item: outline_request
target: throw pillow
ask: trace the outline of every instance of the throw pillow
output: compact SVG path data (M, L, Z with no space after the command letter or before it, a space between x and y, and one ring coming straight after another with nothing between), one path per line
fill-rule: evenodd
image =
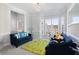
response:
M27 33L23 32L19 32L20 36L20 38L26 37L27 35Z
M20 34L18 33L15 34L15 35L17 39L20 38Z

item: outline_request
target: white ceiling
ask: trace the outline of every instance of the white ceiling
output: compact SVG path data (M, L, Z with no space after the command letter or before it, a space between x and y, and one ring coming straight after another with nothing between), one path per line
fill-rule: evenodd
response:
M76 3L75 5L70 12L70 14L75 15L79 15L79 3Z
M69 9L70 3L40 3L40 11L36 11L35 8L34 9L32 3L10 3L10 4L22 9L26 11L28 11L28 13L40 13L40 15L48 17L46 16L55 16L59 15L63 13L67 10L68 7Z
M41 7L41 13L42 15L47 17L47 16L51 17L52 16L59 16L63 14L65 12L67 12L65 11L69 8L70 4L68 3L49 3L45 4L45 5Z

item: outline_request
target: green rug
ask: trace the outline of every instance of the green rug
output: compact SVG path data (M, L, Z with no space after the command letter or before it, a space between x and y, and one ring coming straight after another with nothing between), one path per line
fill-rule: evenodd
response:
M23 45L22 48L25 50L27 50L33 53L40 55L44 55L45 53L45 48L47 45L49 41L49 40L37 39L38 40L34 40Z

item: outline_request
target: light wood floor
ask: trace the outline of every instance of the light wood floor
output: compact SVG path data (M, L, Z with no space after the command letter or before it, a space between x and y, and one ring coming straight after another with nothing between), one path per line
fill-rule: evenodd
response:
M7 46L0 50L0 55L36 55L32 53L24 50L21 48L21 46L17 48L14 47L10 45L8 46Z

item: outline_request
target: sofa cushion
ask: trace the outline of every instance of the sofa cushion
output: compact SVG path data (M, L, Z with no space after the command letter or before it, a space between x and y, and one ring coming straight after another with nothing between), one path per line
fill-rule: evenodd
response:
M19 32L14 34L17 39L23 38L27 36L27 33L25 32Z
M53 40L51 41L50 41L48 45L56 45L58 42L59 41Z
M65 43L73 42L72 41L72 39L65 34L62 34L62 35L64 38Z
M25 32L19 32L20 36L20 38L23 38L27 36L27 33Z

